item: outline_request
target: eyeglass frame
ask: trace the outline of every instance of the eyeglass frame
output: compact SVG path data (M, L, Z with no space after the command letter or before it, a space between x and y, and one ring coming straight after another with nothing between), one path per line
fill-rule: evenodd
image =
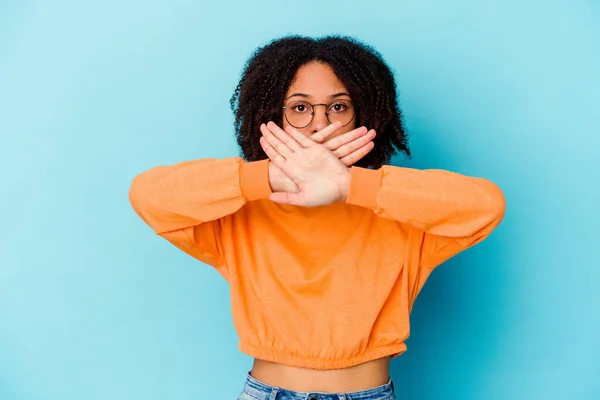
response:
M301 127L296 126L291 123L288 118L285 111L287 108L286 104L281 107L284 111L284 116L287 122L293 127L298 129L302 129L310 125L314 119L315 111L314 113L315 106L325 106L326 108L325 114L327 119L330 124L332 123L329 117L328 107L336 103L335 101L329 104L317 103L313 104L305 100L301 101L311 105L312 109L311 115L311 119L308 124ZM345 99L341 101L349 102L352 106L353 111L353 115L350 121L342 126L343 127L348 125L353 121L356 116L355 105L350 101Z

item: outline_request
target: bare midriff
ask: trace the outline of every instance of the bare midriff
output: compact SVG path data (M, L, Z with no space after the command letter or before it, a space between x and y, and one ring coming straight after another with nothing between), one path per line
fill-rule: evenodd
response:
M390 356L385 357L343 369L321 370L303 368L285 365L255 358L251 373L252 377L269 385L300 392L330 392L334 393L358 391L369 389L383 385L389 381L389 374Z

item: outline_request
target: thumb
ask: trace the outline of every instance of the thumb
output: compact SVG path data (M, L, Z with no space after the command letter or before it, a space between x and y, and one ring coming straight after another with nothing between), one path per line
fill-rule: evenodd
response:
M299 195L295 193L283 192L274 192L269 195L269 199L274 202L282 204L297 205L299 199Z

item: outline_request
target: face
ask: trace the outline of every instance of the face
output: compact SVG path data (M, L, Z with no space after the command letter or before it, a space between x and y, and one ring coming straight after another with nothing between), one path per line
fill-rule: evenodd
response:
M296 128L305 135L309 136L319 131L331 123L327 119L326 113L328 110L331 121L335 122L336 118L343 119L348 111L351 116L354 110L344 111L351 100L346 88L329 65L317 62L312 62L299 68L284 98L284 104L289 107L285 110L291 118L291 113L296 113L297 119L303 113L307 113L306 108L301 105L300 101L315 104L326 104L330 107L318 106L313 108L314 116L310 124L303 128ZM354 117L351 122L336 131L327 138L329 139L350 131L356 127L356 118ZM282 120L283 128L290 125L286 116L282 113ZM290 119L296 125L305 125L296 123ZM293 111L290 106L294 107Z

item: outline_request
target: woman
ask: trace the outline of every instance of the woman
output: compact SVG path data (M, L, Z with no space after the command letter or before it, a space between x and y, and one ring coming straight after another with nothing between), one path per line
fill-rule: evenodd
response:
M134 209L154 231L191 256L215 268L230 283L233 319L240 339L239 349L255 359L240 398L260 400L396 399L389 372L390 360L404 353L409 332L409 316L414 300L434 267L486 238L503 218L505 203L501 190L490 181L441 170L419 170L386 165L397 151L410 155L396 99L395 79L378 52L354 39L343 37L310 38L295 36L278 39L257 50L246 65L231 102L236 118L235 126L242 157L194 160L150 169L134 178L129 195Z

